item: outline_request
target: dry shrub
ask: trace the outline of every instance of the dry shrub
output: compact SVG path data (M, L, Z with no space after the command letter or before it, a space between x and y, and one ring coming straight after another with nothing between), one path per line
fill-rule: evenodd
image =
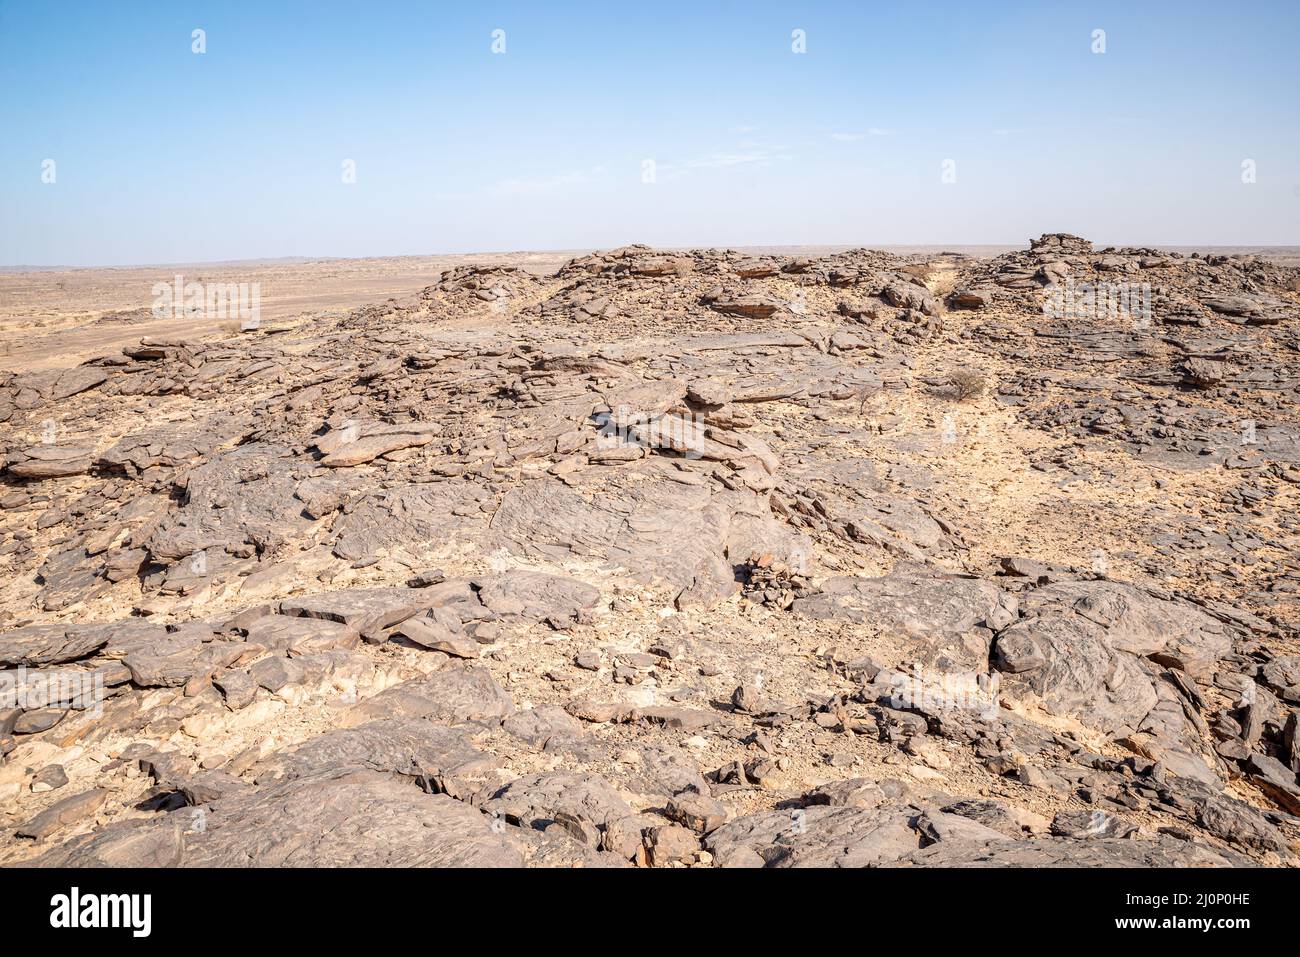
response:
M959 369L950 374L949 381L952 397L959 401L966 401L979 398L984 394L987 383L986 377L982 372L972 369Z

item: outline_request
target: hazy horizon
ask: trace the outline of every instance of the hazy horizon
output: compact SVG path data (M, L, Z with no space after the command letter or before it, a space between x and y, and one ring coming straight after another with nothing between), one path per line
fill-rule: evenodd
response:
M22 7L0 0L0 79L13 94L0 104L0 267L88 267L608 248L641 241L657 247L858 246L1021 246L1043 232L1072 232L1103 245L1178 247L1300 246L1300 58L1300 10L1292 3L1257 3L1246 16L1209 3L1090 4L1085 11L1023 3L984 8L942 1L883 11L828 3L806 11L767 2L733 8L661 4L645 8L576 3L554 11L504 3L480 10L397 2L360 10L343 4L232 5L211 11L198 5L142 4L123 9L56 3Z
M525 255L552 256L562 254L583 255L599 250L619 248L619 246L591 246L569 248L527 249L444 250L386 255L382 253L349 256L329 255L288 255L269 257L244 257L220 260L120 263L111 264L97 263L76 264L64 263L41 264L19 263L0 265L0 272L8 273L116 269L155 269L204 266L210 267L356 261L468 257L513 257ZM693 249L726 248L744 251L820 250L835 251L859 248L886 251L986 251L992 254L1003 250L1029 248L1027 240L1021 243L804 243L734 244L719 246L684 245L650 246L654 250L685 251ZM1259 252L1284 252L1300 254L1300 244L1217 243L1185 244L1108 243L1081 237L1092 242L1095 249L1151 248L1160 250L1225 254Z

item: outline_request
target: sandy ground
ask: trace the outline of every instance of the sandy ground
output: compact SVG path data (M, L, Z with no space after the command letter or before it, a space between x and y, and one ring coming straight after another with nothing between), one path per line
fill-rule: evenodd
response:
M462 264L497 262L503 258L539 274L552 272L574 254L558 252L332 260L272 261L9 272L0 272L0 369L63 367L109 352L142 336L189 337L219 333L212 319L154 318L151 313L154 283L172 283L178 274L187 282L260 284L262 323L270 325L311 314L347 311L365 304L413 295L432 282L440 271Z
M343 312L365 304L410 297L432 283L440 271L464 264L507 263L541 275L552 273L564 262L588 249L538 252L480 253L353 259L295 259L101 268L0 269L0 369L56 368L74 365L147 336L184 338L221 333L212 319L155 318L151 313L154 284L182 276L186 282L260 284L262 323L272 325L317 313ZM985 245L979 246L872 246L900 254L931 255L948 251L976 258L998 255L1016 246ZM1172 250L1210 254L1260 254L1290 264L1300 262L1299 247L1167 247ZM844 246L741 247L748 252L782 255L822 256L852 247Z

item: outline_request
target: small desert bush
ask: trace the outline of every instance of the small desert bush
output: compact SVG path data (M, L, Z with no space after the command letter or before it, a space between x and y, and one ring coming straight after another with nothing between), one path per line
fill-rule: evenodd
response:
M966 401L978 398L984 394L986 387L986 378L982 372L972 369L959 369L949 375L949 386L952 397L958 401Z

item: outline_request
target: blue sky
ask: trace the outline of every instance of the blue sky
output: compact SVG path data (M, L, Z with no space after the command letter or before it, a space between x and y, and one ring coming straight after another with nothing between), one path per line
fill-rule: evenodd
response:
M1072 231L1101 242L1145 244L1300 244L1300 3L845 2L383 3L0 2L0 264L114 265L289 256L353 256L589 247L644 242L660 245L1020 243L1045 231ZM207 53L190 50L195 28L206 30ZM791 52L794 29L806 31L806 54ZM1093 30L1105 29L1106 53L1091 52ZM1256 182L1241 183L1245 159L1255 160ZM342 183L343 161L355 161L356 183ZM491 52L496 29L505 30L506 53ZM55 160L55 183L41 182L46 159ZM943 161L953 160L957 181L942 182ZM642 182L645 160L655 163L654 183Z

